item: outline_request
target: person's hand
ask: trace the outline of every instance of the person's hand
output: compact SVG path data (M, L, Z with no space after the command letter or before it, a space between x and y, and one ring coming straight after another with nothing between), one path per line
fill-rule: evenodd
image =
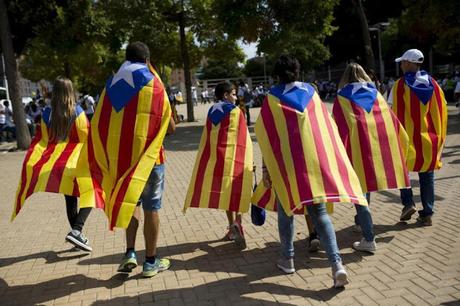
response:
M270 175L267 170L266 168L261 169L263 170L263 182L264 186L268 189L272 187L272 183Z

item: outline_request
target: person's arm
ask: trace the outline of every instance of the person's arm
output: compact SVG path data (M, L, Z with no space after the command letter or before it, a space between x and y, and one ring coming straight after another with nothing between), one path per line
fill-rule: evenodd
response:
M173 116L172 118L171 116L167 132L167 135L173 134L175 132L176 126Z
M263 160L262 161L262 175L263 183L266 188L270 188L272 187L272 183L270 175L266 166Z

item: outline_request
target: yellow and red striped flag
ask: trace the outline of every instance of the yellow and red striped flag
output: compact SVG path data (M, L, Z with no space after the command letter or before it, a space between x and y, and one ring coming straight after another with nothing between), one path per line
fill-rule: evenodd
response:
M218 102L210 108L202 135L198 152L184 207L184 213L189 207L202 208L212 208L244 213L248 211L252 192L252 180L253 156L252 143L242 111L232 103L226 102Z
M255 130L265 163L272 179L272 185L283 208L288 215L303 205L317 204L331 202L343 202L367 205L356 174L353 169L339 136L336 125L319 97L309 84L298 82L294 82L289 84L276 86L272 88L263 105L255 126Z
M276 212L278 209L275 192L274 193L273 188L265 188L262 180L257 186L253 194L251 201L252 205L257 206L266 210ZM307 211L306 206L303 206L293 211L293 214L302 215L308 215ZM326 203L326 207L328 214L333 214L333 203Z
M408 188L410 184L405 158L408 144L408 136L396 117L374 85L370 83L357 83L349 83L339 91L335 100L332 113L337 124L339 133L347 151L348 156L359 179L364 192L370 192L382 190Z
M96 207L104 207L105 212L108 217L110 230L116 227L126 228L129 224L135 208L150 174L159 157L163 142L171 117L171 108L162 82L152 67L142 63L132 63L127 61L122 65L117 73L107 81L106 86L102 93L93 118L87 145L82 149L82 154L87 154L89 165L81 158L82 163L77 180L80 190L80 201Z
M442 165L441 158L442 151L445 143L447 127L447 106L443 91L435 80L424 71L420 71L416 73L406 73L403 78L396 81L391 92L391 98L393 102L393 110L404 127L409 137L409 146L407 158L407 166L409 171L424 172L436 170L440 169Z
M75 118L71 125L69 133L67 137L64 141L51 141L49 137L50 131L50 120L51 108L48 107L44 109L40 124L37 128L36 133L24 159L21 175L17 191L11 221L15 218L23 206L26 199L35 192L44 192L61 193L67 195L79 196L79 191L75 181L76 171L77 164L83 144L86 140L88 135L89 123L87 118L80 106L76 106Z

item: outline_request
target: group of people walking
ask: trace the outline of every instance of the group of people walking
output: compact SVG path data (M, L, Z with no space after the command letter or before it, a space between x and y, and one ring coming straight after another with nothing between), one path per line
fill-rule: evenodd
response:
M410 187L409 171L419 172L423 210L419 211L418 223L425 226L432 225L434 198L434 171L441 167L441 154L446 135L447 117L446 103L442 91L434 79L420 69L424 56L419 50L410 49L397 59L405 75L395 83L390 96L393 106L392 110L362 67L355 63L349 64L342 77L331 116L312 85L299 81L300 65L296 58L286 54L280 57L274 66L273 77L279 82L268 92L255 125L255 132L262 154L262 180L253 191L253 150L245 115L237 105L237 89L228 82L219 83L215 89L216 102L208 112L184 206L184 213L189 207L226 210L228 229L225 239L234 241L242 249L247 248L243 227L243 214L248 212L252 204L260 209L277 211L281 250L277 266L286 273L294 273L294 214L306 215L310 235L310 250L317 250L320 245L324 248L331 266L334 287L343 287L349 282L346 270L342 263L333 225L329 216L333 210L332 203L353 203L356 208L355 227L362 232L363 238L352 245L354 249L373 253L377 250L370 207L370 192L400 188L403 206L400 221L408 221L416 211ZM126 60L115 75L109 78L101 95L90 124L83 111L75 102L75 96L70 80L59 78L55 81L51 106L45 111L37 133L25 158L12 218L18 214L27 197L38 190L65 194L69 222L71 229L66 239L77 247L91 252L88 240L81 232L91 206L103 209L108 217L110 230L116 227L126 228L126 252L117 271L128 274L138 265L135 244L142 205L144 216L144 232L146 255L142 272L145 277L151 277L171 266L168 259L157 256L156 247L158 238L165 170L165 152L162 144L165 136L174 132L175 125L164 86L149 61L149 48L139 41L127 45ZM81 200L77 210L77 196Z

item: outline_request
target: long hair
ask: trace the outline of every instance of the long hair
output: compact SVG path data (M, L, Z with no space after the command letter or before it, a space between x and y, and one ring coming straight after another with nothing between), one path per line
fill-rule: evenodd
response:
M59 77L54 80L51 102L50 134L50 140L58 141L66 139L68 135L72 121L74 120L75 115L76 101L75 94L71 80L61 77Z
M362 66L356 63L352 63L348 64L343 74L339 83L339 89L343 88L346 84L354 82L372 82L371 78L370 78L362 67Z

